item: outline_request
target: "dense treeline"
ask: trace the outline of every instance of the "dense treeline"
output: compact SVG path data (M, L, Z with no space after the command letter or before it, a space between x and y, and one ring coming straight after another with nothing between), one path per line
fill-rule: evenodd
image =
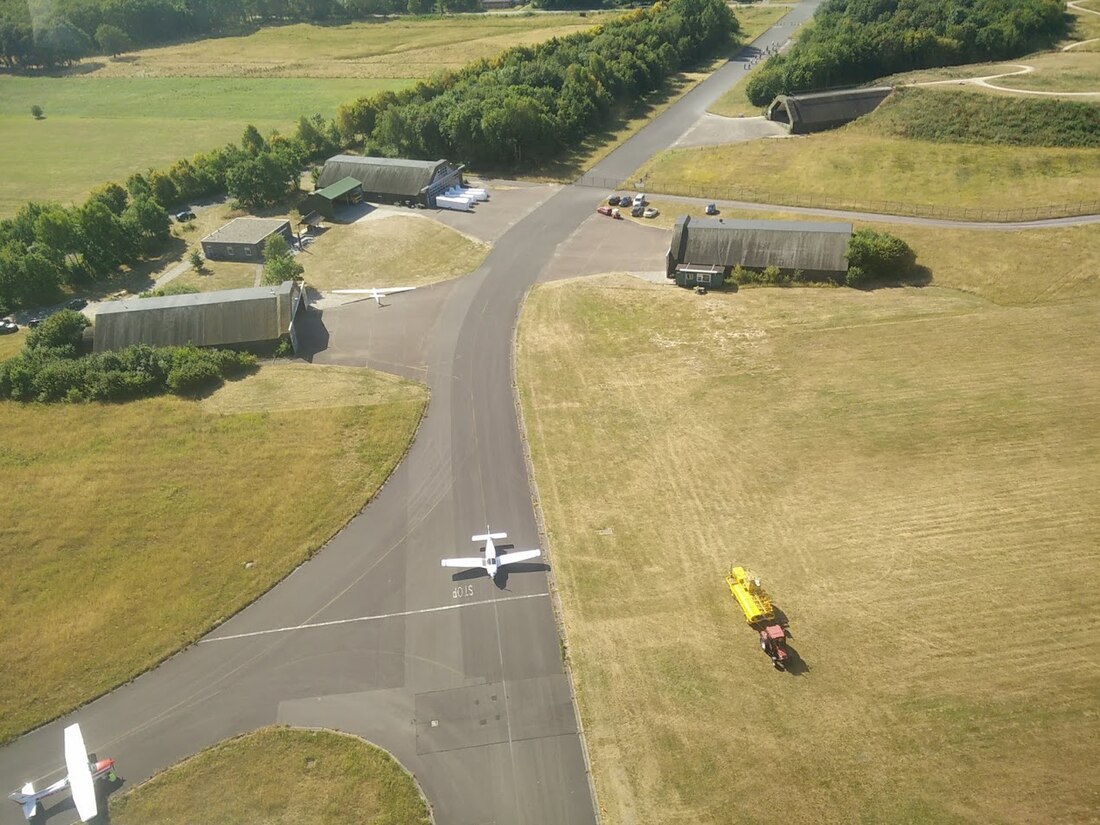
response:
M896 90L886 102L864 121L867 127L885 134L927 141L1025 146L1100 148L1100 104L1058 99L1001 96L961 91L940 91L903 87Z
M242 375L255 367L257 359L249 353L191 347L166 347L132 346L119 351L83 355L83 333L89 322L82 314L66 309L50 317L29 334L20 355L0 363L0 398L27 402L119 401L164 394L192 395L216 387L226 378Z
M658 89L669 75L728 44L739 25L722 0L673 0L652 8L635 11L592 30L528 47L513 47L492 60L478 61L457 72L444 74L405 93L384 93L340 107L336 125L345 142L366 141L376 153L418 158L450 157L480 164L509 165L545 160L578 143L607 120L615 104L635 100L638 95Z
M827 0L816 11L813 22L788 53L771 57L750 79L745 92L754 105L766 105L779 93L794 93L862 83L883 76L916 69L1011 58L1052 42L1066 32L1065 0Z
M61 286L109 278L121 266L162 251L169 236L166 207L227 191L244 207L273 205L295 189L302 164L366 142L372 153L426 159L448 158L498 166L545 160L580 142L608 119L615 105L634 101L639 94L658 89L670 74L729 43L739 25L723 0L671 0L664 4L633 12L588 31L529 47L517 47L399 93L387 92L341 106L334 121L301 117L294 135L265 138L251 125L240 142L177 162L169 168L131 175L124 187L111 183L96 192L80 207L65 208L55 204L27 203L13 219L0 221L0 312L52 302Z
M319 117L300 119L295 134L264 139L252 125L246 129L240 145L232 144L179 161L169 168L130 175L124 187L112 182L99 188L81 206L65 207L55 203L27 203L10 219L0 220L0 313L57 301L63 287L107 281L122 267L164 252L171 237L166 206L228 191L243 207L265 206L281 200L296 188L300 169L308 160L330 155L340 147L334 124Z
M0 0L0 66L15 68L51 67L70 63L90 54L117 54L135 47L188 38L202 37L271 22L354 20L395 13L421 13L481 10L480 0L56 0L48 3L35 0Z

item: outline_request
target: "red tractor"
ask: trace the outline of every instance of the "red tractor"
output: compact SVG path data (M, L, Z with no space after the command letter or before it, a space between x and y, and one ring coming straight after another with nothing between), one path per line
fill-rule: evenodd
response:
M777 624L769 624L759 631L760 643L761 648L771 659L775 668L781 671L785 670L790 655L786 645L786 633L783 627Z

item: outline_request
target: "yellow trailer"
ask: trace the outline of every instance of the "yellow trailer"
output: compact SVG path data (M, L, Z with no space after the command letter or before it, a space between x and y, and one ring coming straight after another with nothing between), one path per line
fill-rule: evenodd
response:
M769 597L760 584L759 579L746 572L743 567L732 567L726 579L732 594L739 604L745 615L747 623L752 625L762 621L771 621L774 617L773 607Z

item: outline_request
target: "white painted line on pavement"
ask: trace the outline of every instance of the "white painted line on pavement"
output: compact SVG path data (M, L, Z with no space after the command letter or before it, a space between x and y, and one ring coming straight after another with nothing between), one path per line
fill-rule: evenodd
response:
M239 639L286 632L377 620L425 614L475 606L496 604L506 602L544 597L549 597L547 592L472 602L467 602L415 610L337 620L262 630L200 640L199 644Z

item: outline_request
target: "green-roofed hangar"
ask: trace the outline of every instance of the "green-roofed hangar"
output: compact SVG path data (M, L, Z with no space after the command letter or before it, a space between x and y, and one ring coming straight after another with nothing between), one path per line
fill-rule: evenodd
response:
M300 208L301 214L306 215L315 213L331 220L335 220L338 206L342 204L349 205L361 203L363 199L363 184L355 178L348 176L310 194L305 198Z
M800 271L810 279L842 280L848 269L847 251L852 232L851 223L742 220L680 216L676 222L666 260L666 276L681 286L720 286L735 266L758 271L773 266L787 272Z
M450 188L461 186L464 166L452 164L445 160L427 161L344 155L337 155L327 160L316 183L321 191L350 177L362 184L362 195L365 200L378 203L414 202L426 206L435 206L435 198Z
M294 321L303 299L302 286L293 280L278 285L149 298L135 298L101 303L95 314L93 332L93 350L97 352L121 349L132 345L226 347L267 351L285 336L296 350L298 345Z

